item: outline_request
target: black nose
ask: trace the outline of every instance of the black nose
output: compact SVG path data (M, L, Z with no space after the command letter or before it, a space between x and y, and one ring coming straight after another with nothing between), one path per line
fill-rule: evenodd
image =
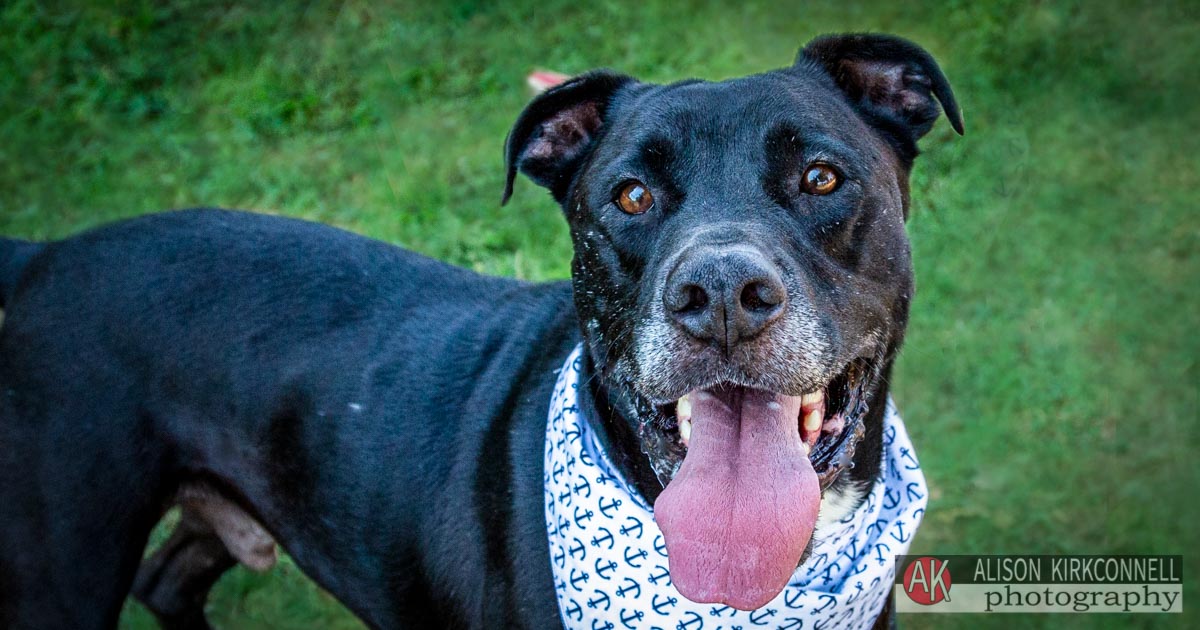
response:
M688 251L667 277L663 299L668 316L694 338L719 344L727 351L741 341L754 337L782 314L786 304L786 291L777 268L755 249L701 246Z

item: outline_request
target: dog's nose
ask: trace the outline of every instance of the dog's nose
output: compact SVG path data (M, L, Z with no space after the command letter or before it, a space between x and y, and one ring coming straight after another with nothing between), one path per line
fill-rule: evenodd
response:
M741 341L754 337L782 314L786 304L786 290L777 268L755 249L700 247L686 253L667 278L663 300L668 316L694 338L719 344L727 351Z

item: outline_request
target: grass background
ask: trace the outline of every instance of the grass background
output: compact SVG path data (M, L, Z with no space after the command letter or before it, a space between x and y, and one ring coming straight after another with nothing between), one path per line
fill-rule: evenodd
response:
M943 120L927 139L913 178L913 239L919 290L893 389L925 466L933 497L914 552L967 553L1185 553L1186 606L1200 607L1195 549L1200 485L1199 335L1200 231L1197 203L1200 108L1196 106L1200 34L1194 5L1188 2L680 3L666 0L377 3L364 1L234 4L211 2L52 3L12 0L0 5L0 234L54 239L119 217L200 204L255 209L325 221L486 272L546 280L568 275L568 232L548 195L523 180L511 205L499 207L504 133L529 97L523 77L539 66L574 73L605 65L654 81L731 77L787 64L806 39L828 31L869 30L899 33L923 44L940 60L963 105L968 135L958 139ZM211 618L222 628L352 628L358 624L286 559L266 576L235 569L219 583L210 602ZM1184 626L1181 617L1068 616L908 618L910 626ZM149 613L130 603L122 627L153 628Z

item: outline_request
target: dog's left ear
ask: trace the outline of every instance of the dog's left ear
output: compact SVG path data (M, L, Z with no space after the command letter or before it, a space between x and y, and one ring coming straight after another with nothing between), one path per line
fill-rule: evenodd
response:
M824 35L808 43L797 57L796 64L814 63L823 68L866 118L896 135L915 150L915 142L930 130L939 113L936 97L955 131L961 135L964 131L962 117L948 81L930 54L912 42L893 36L869 34Z
M603 129L610 99L623 87L634 81L631 77L598 70L570 80L550 89L533 100L519 116L506 141L506 181L502 204L511 197L516 174L518 169L537 183L549 189L558 202L563 200L575 174L593 147Z

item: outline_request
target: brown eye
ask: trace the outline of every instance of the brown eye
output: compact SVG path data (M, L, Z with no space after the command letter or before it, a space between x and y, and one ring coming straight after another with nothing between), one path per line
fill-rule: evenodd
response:
M650 192L641 182L632 181L623 186L616 200L617 203L623 212L633 215L643 214L653 206L654 202L653 196Z
M817 163L809 166L803 175L802 186L805 193L816 195L826 195L836 190L840 182L840 177L834 169L826 164Z

